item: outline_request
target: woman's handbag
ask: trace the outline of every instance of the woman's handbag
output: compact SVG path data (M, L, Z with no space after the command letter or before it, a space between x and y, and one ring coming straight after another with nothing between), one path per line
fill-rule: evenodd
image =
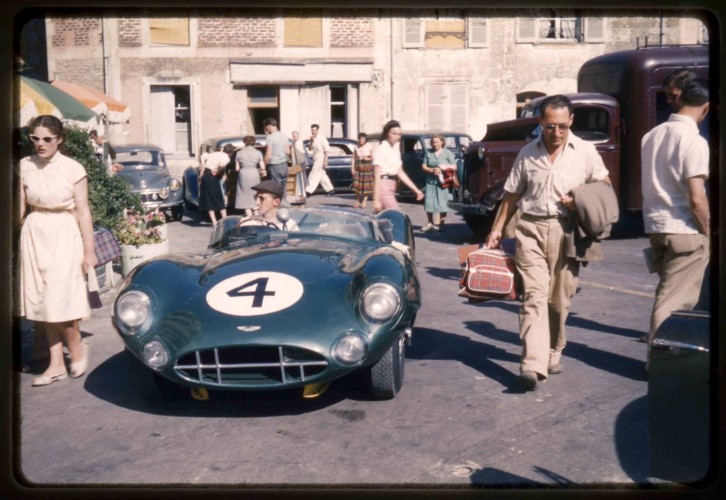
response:
M94 248L96 256L98 260L98 266L103 265L120 257L121 255L121 250L119 245L112 233L108 229L102 228L96 228L94 231Z
M439 185L442 189L457 188L461 185L456 174L456 166L452 165L440 165L439 167L441 170L442 174L438 176Z

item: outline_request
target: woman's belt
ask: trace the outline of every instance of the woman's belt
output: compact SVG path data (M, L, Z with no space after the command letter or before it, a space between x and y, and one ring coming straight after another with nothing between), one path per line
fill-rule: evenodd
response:
M382 179L398 180L398 176L397 175L383 174L379 177Z
M71 212L71 209L65 208L46 208L34 206L32 206L32 212L51 213L56 213Z

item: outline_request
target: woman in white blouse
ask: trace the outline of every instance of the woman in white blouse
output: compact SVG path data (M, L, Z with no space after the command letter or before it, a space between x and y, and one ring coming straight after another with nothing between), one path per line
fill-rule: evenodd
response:
M382 136L382 142L373 153L374 176L373 208L376 213L388 208L399 208L396 198L396 188L399 180L409 187L416 195L416 200L422 200L424 196L423 192L413 183L403 169L400 149L398 144L401 138L401 127L397 121L391 120L384 125Z

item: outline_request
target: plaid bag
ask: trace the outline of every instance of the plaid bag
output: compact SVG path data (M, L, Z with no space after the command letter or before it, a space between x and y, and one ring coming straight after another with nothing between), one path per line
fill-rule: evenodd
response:
M518 296L515 275L516 270L513 256L502 249L491 249L481 248L468 254L463 265L463 271L460 283L460 290L458 295L469 298L470 302L478 302L488 300L518 300Z
M112 233L108 229L102 228L96 228L94 231L94 248L98 261L98 266L103 265L120 257L121 255L121 250L119 245Z

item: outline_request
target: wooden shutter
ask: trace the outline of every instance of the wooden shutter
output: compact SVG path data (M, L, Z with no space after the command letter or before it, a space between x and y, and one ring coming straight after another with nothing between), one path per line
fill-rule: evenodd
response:
M419 48L424 46L424 24L422 18L408 18L404 20L403 29L403 48Z
M285 17L284 22L284 46L311 47L322 47L322 15L308 15L301 17Z
M445 128L465 133L468 129L468 86L463 84L456 84L449 87L450 93L449 118Z
M533 17L522 17L517 19L517 30L516 43L534 43L537 39L537 18Z
M149 18L149 40L151 45L167 45L190 46L189 25L189 18Z
M488 47L488 33L487 18L478 18L469 17L467 25L467 40L468 46L473 48L478 47Z
M588 43L601 43L605 42L605 28L604 26L605 22L603 17L584 17L584 41Z
M426 128L433 130L441 130L445 129L447 93L444 84L431 84L426 86Z

